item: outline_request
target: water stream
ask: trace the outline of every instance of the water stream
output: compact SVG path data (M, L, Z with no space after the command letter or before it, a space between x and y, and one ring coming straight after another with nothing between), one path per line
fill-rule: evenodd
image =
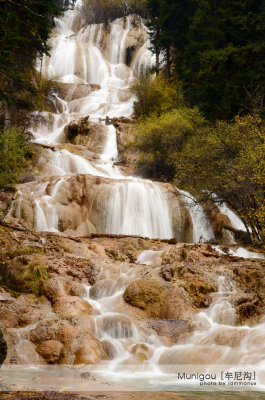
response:
M116 382L130 385L135 384L139 389L179 391L188 388L218 389L219 382L223 382L226 390L231 389L228 377L232 374L231 382L236 382L233 389L243 389L265 390L261 383L265 377L265 320L255 327L243 326L236 326L236 314L233 302L236 294L236 287L221 274L218 281L218 292L213 295L213 301L209 308L199 313L194 316L194 332L179 344L169 346L164 344L162 338L139 326L139 322L133 320L120 312L120 301L124 290L132 277L131 273L121 272L119 279L111 280L109 275L107 287L103 278L93 287L87 287L87 300L93 307L95 314L95 337L104 343L109 352L111 360L92 367L93 371ZM251 373L252 379L241 379L246 372ZM234 379L236 371L240 373Z

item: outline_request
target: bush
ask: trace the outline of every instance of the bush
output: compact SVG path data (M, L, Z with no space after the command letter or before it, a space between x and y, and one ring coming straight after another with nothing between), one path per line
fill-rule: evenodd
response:
M159 75L153 79L151 75L147 74L142 76L131 86L131 90L132 94L136 97L136 101L134 103L134 111L137 117L146 117L152 114L160 115L164 112L166 112L174 108L177 108L183 104L183 98L180 92L180 88L175 84L168 84L163 77L164 76Z
M207 194L204 189L217 194L220 199L226 202L237 211L246 224L251 227L252 241L260 244L265 242L265 161L264 157L265 151L265 127L261 120L255 115L250 115L243 117L237 117L231 122L218 122L214 125L209 125L202 131L190 138L186 145L175 160L175 178L179 186L184 186L186 190L202 193L204 198Z
M14 294L19 293L31 293L38 297L42 295L44 291L45 284L49 278L49 275L46 267L37 261L34 261L29 264L25 266L15 265L14 262L1 262L1 273L0 277L1 285L7 290Z
M162 180L172 180L176 173L176 161L178 154L182 152L183 147L191 136L204 125L204 119L197 109L183 108L177 110L175 109L163 114L159 117L153 115L141 121L138 127L135 145L140 151L140 160L139 165L143 170L145 176Z
M22 133L16 129L12 128L7 130L0 130L0 189L5 188L11 184L16 182L20 172L27 164L27 160L32 153L31 150L31 146L28 139L26 135Z
M250 115L242 117L237 117L231 122L218 121L214 124L207 123L197 109L183 107L179 109L169 111L159 116L154 114L140 121L134 145L140 150L140 158L139 165L145 176L161 180L171 181L179 187L188 191L202 201L213 200L212 193L216 194L219 201L225 202L240 215L246 226L250 227L248 234L251 242L260 246L265 245L265 125L257 115Z

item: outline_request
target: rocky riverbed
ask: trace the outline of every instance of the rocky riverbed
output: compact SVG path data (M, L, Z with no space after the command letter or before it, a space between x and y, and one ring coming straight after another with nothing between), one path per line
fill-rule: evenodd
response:
M234 301L236 312L236 325L248 324L254 326L265 312L265 299L264 260L244 259L220 254L211 244L187 244L133 237L105 237L69 238L55 234L30 232L1 227L0 234L1 279L0 298L0 325L8 345L8 349L5 364L88 364L111 358L111 348L94 337L93 308L85 299L85 287L91 286L91 297L96 300L101 296L102 290L115 292L115 273L125 267L131 274L118 307L119 311L143 329L154 331L169 345L180 342L186 337L192 334L194 327L193 315L210 306L217 289L217 278L221 273L231 280L237 289L234 295ZM41 294L38 298L22 280L29 266L39 266L48 271ZM152 257L148 261L139 259L139 255ZM23 346L18 350L21 334L24 340ZM102 273L102 269L109 272L110 278Z

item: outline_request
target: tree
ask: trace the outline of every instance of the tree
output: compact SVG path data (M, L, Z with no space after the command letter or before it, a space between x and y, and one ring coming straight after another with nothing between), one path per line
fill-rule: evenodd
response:
M138 128L136 136L135 145L140 151L140 159L139 166L146 177L158 179L159 180L172 181L176 174L176 161L179 153L182 153L187 141L201 129L205 122L204 119L196 108L192 109L185 107L181 107L178 109L170 109L159 116L154 114L150 115L141 121Z
M172 110L157 117L153 115L140 122L135 142L136 147L140 150L141 154L139 166L147 177L169 181L193 194L200 201L209 203L215 201L211 194L215 194L220 202L225 202L238 213L249 229L249 240L258 245L265 245L265 155L265 126L261 119L255 114L235 118L232 122L219 121L214 124L207 123L197 109L182 107L177 110Z
M251 93L259 86L255 75L258 68L259 70L259 83L264 87L264 69L259 68L256 60L263 60L261 47L263 51L264 24L259 16L263 7L255 0L246 1L242 0L225 0L221 2L209 0L198 1L196 11L190 27L184 53L184 62L177 67L184 85L185 92L191 104L198 105L207 116L212 119L228 119L246 108L247 93ZM260 19L259 30L254 26Z
M53 17L59 15L60 11L59 1L50 0L2 0L0 4L0 70L1 74L0 79L0 101L5 103L6 117L12 118L13 106L25 108L29 107L29 100L34 91L34 87L31 83L31 79L30 72L32 71L36 57L40 57L44 54L48 54L49 48L47 42L52 25Z
M193 0L181 0L177 1L171 0L147 0L147 26L149 27L151 39L152 48L156 55L156 69L159 70L159 57L161 53L166 61L166 68L167 78L169 79L171 75L171 70L172 54L179 62L186 42L186 38L189 27L190 20L194 11Z

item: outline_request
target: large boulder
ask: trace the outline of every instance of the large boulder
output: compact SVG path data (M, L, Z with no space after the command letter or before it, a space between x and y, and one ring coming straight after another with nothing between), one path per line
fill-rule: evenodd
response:
M138 280L131 282L124 292L123 298L127 303L144 311L147 318L155 318L179 320L180 319L187 320L194 313L195 309L186 291L182 288L180 288L170 283L166 283L162 284L160 281L152 279L148 280L144 279L142 280Z
M75 364L91 364L101 360L107 358L107 356L103 348L101 343L96 339L89 335L84 335L81 340L78 348L75 354Z
M108 133L108 128L104 125L89 121L89 117L85 117L78 120L71 121L65 129L66 137L72 144L84 146L96 153L101 153Z
M54 312L64 319L70 319L77 316L82 315L90 315L92 307L91 307L89 303L82 299L76 296L61 296L57 298L56 298L53 304L53 308Z
M165 301L165 297L166 293L163 284L157 281L153 280L138 280L130 283L124 292L123 297L125 301L133 306L141 309L147 311L150 316L158 317L161 312L161 307Z
M47 363L52 364L58 363L62 351L63 345L61 342L54 340L49 340L41 343L37 346L36 350L40 356L44 358Z

